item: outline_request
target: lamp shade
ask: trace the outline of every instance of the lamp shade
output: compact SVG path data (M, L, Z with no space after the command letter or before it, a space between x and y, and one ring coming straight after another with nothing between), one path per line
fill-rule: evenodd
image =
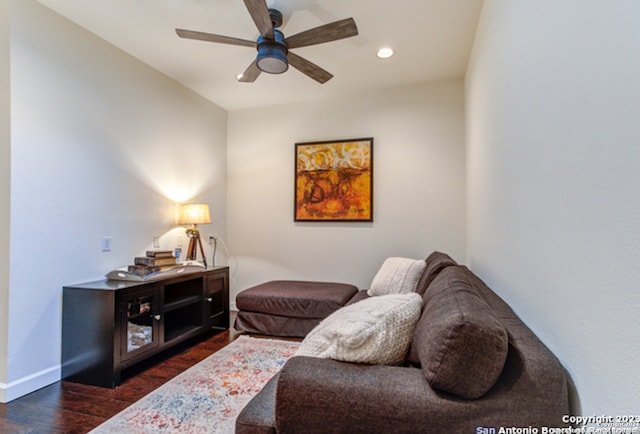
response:
M178 224L182 225L191 224L211 224L211 219L208 204L180 204L180 213L179 217Z

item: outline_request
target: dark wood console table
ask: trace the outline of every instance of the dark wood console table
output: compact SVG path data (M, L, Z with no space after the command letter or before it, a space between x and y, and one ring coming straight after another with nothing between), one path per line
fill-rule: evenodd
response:
M112 388L121 384L121 371L174 345L213 329L226 330L229 326L229 267L215 267L211 269L175 275L160 280L135 282L114 280L103 280L63 287L62 340L62 376L65 380Z

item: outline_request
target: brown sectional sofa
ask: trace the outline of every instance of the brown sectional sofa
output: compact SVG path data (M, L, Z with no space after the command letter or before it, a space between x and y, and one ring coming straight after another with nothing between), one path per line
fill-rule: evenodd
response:
M570 413L569 378L559 361L515 314L508 305L467 268L459 265L446 254L435 252L426 259L427 264L416 291L423 296L421 317L416 326L405 364L400 366L367 365L303 356L292 357L283 368L243 410L236 420L236 433L454 433L499 432L499 428L564 427L562 417ZM367 297L366 291L360 291L344 304L354 303Z

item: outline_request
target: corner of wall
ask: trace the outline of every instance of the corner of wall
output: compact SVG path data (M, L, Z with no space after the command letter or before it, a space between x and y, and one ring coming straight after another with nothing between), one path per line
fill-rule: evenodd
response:
M10 109L11 105L10 94L10 41L9 0L0 0L0 203L4 204L0 209L0 399L4 402L4 389L1 382L7 379L8 330L9 272L10 220L10 198L10 175L11 171L10 156L11 141L10 124Z

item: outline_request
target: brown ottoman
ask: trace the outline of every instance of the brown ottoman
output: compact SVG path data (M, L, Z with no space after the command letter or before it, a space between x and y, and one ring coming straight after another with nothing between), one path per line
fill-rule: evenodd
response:
M353 285L341 283L281 280L267 282L247 289L239 293L236 297L236 305L238 312L234 326L236 330L265 335L293 337L303 337L325 318L338 309L342 307L358 292L358 288Z

